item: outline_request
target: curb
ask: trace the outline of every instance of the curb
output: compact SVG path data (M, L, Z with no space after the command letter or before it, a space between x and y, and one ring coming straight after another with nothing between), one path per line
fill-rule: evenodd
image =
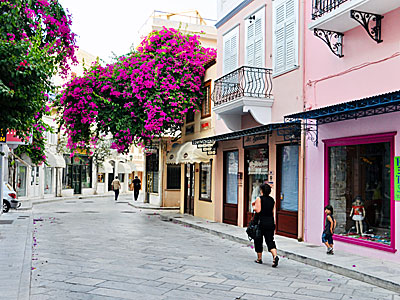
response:
M295 261L303 263L309 265L335 273L341 275L367 283L382 288L395 292L400 292L400 285L396 283L390 281L384 280L376 276L370 275L353 270L344 268L336 265L312 258L297 254L293 252L280 249L278 251L279 255L284 256ZM161 221L169 221L178 224L186 225L189 227L205 232L237 242L242 244L249 245L253 243L245 239L228 234L215 230L207 228L187 222L179 218L161 215ZM267 250L266 246L264 244L264 249Z
M179 210L179 207L161 207L155 206L153 207L145 205L138 205L134 203L129 202L128 205L132 206L132 207L140 209L157 210Z
M32 247L33 225L33 217L30 213L29 223L27 227L27 234L25 242L24 258L21 273L18 290L18 300L28 300L30 297L31 278L32 256Z

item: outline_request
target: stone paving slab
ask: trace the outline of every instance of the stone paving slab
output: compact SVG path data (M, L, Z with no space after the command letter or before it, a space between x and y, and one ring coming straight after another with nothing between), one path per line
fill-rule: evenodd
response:
M312 245L304 242L299 242L294 239L287 238L276 234L275 238L278 248L279 254L293 260L307 264L339 274L351 278L389 290L400 293L400 264L390 261L378 260L341 251L335 251L335 256L327 256L325 252L325 247ZM185 214L184 215L171 212L162 212L161 217L164 221L168 221L190 227L247 245L252 246L252 242L249 242L244 228L227 224L215 222ZM353 261L357 261L356 265ZM283 298L286 296L282 294Z

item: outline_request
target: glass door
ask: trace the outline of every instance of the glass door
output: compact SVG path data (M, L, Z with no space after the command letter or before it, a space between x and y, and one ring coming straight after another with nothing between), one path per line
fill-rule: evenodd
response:
M299 151L299 147L296 143L295 145L282 145L278 146L278 174L276 208L277 212L276 213L277 233L283 235L290 237L297 238L298 232L298 188L299 180L298 182Z
M185 167L185 213L189 214L194 215L194 193L195 181L194 177L195 173L194 174L195 167L194 169L194 164L186 164Z
M224 153L224 187L223 222L225 223L237 225L238 207L238 151L229 151Z
M80 165L73 165L72 184L72 186L74 190L74 194L81 194L81 180L82 176L81 167Z

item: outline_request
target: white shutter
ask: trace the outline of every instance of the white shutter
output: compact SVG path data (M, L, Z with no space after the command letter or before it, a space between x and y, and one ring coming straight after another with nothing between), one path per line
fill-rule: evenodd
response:
M286 10L285 33L285 57L286 55L285 67L286 69L294 67L296 64L296 54L297 50L296 39L297 34L296 19L295 0L288 0L286 3Z
M297 20L298 14L298 0L278 0L274 2L274 33L275 33L273 42L274 54L274 73L280 73L293 68L298 64L298 24Z
M224 74L226 74L236 69L238 64L238 28L235 28L225 35L224 34L223 41L223 47L224 45L223 54L223 70Z
M264 55L265 57L264 48L264 39L265 9L261 9L254 14L254 18L250 19L249 17L246 21L246 32L247 36L246 43L246 65L250 66L259 67L264 67Z
M283 1L280 5L276 6L275 13L275 31L274 40L275 38L274 47L274 51L275 56L274 59L274 71L275 73L283 71L285 68L285 4Z

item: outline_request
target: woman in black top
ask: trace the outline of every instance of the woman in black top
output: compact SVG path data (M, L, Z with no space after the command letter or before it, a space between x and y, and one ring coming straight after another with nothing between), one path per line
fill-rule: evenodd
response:
M269 250L273 257L273 262L272 267L278 267L279 256L278 258L277 253L276 245L274 239L275 223L274 218L274 214L275 202L273 198L269 196L271 191L271 187L267 184L262 184L260 187L260 195L252 205L260 221L260 226L262 233L261 238L254 240L255 250L257 253L257 258L256 263L262 264L263 240L263 236Z

